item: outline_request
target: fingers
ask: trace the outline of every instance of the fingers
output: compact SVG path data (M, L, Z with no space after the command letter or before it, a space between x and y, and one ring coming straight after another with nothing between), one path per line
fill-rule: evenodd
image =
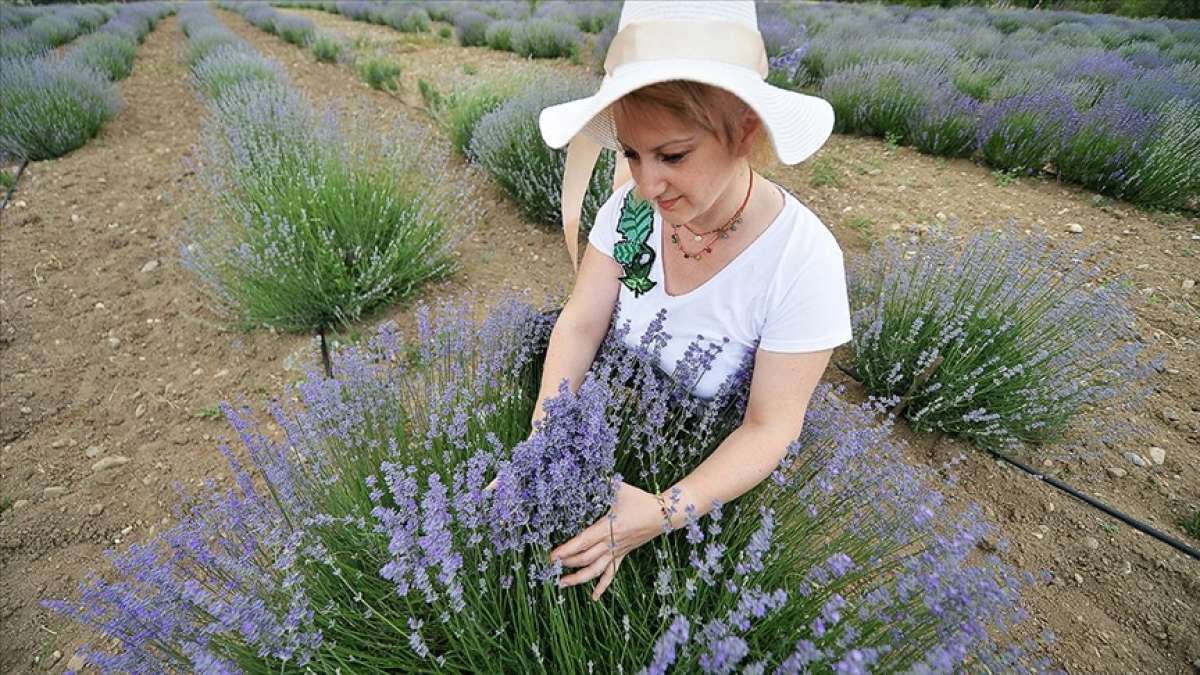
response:
M618 557L613 564L606 566L605 570L596 585L591 596L593 601L598 601L614 579L616 571L620 566L623 557Z
M595 544L590 548L583 552L569 557L561 558L563 566L573 568L582 567L591 564L598 557L606 552L609 546L609 542L600 542Z
M488 485L483 488L483 492L488 492L492 490L496 485L498 481L498 476L492 480Z
M602 574L612 558L606 550L603 554L586 567L570 575L562 577L559 582L559 587L567 587L588 581Z
M603 518L558 547L550 552L550 561L576 555L591 548L595 544L607 540L609 536L607 520Z

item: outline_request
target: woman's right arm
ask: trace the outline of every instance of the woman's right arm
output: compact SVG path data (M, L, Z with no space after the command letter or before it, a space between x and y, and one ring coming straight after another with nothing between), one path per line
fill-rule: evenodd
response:
M544 362L542 378L532 421L540 420L545 414L540 402L557 395L560 383L567 378L571 392L577 391L584 375L590 367L601 344L608 331L612 313L619 295L622 268L616 261L589 243L586 248L570 295L552 330Z

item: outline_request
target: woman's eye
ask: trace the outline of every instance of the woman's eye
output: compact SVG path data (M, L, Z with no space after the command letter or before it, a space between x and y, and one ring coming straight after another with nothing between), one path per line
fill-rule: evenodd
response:
M678 154L666 155L663 156L663 161L670 164L676 164L679 162L685 157L686 153L676 153Z
M634 160L638 159L636 153L630 150L627 150L623 152L625 159Z

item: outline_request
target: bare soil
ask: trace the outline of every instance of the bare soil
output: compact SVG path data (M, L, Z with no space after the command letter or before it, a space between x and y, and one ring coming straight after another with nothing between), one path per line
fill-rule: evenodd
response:
M31 165L0 223L0 495L23 503L0 514L0 657L2 672L63 671L74 651L97 636L40 608L38 599L74 597L78 581L106 567L101 551L144 539L170 523L176 480L194 487L207 478L229 479L216 442L228 427L213 415L215 402L244 394L254 403L272 397L314 351L310 336L228 331L177 256L181 229L208 213L203 191L183 160L193 153L205 109L180 58L186 40L171 17L145 39L132 76L119 85L127 107L96 139L66 157ZM919 238L928 226L959 220L981 229L1014 222L1080 243L1103 242L1145 294L1137 318L1139 334L1169 359L1141 416L1148 435L1125 448L1103 448L1100 456L1061 461L1062 448L1048 447L1026 461L1113 506L1197 547L1179 521L1200 506L1200 291L1182 289L1182 279L1200 277L1200 218L1150 213L1054 181L1034 178L1003 185L988 168L965 161L934 158L872 139L834 136L812 161L768 173L789 188L830 226L849 258L864 252L872 239L895 232ZM1190 673L1200 664L1200 563L957 441L913 434L900 422L911 460L936 467L963 452L957 486L944 490L952 505L979 502L1011 545L1000 558L1026 571L1050 570L1054 580L1027 593L1028 637L1050 628L1058 637L1047 651L1054 666L1078 673ZM371 91L344 65L318 64L309 54L222 11L219 17L264 54L279 61L297 86L318 101L367 114L384 128L402 118L437 131L421 112L416 83L422 77L445 90L468 81L537 70L583 73L584 69L411 36L317 12L299 12L347 38L367 35L366 50L389 55L405 67L399 95ZM572 276L559 231L525 222L486 176L472 176L484 217L460 248L461 272L376 316L411 330L413 303L528 288L535 300L564 293ZM1166 449L1164 464L1136 467L1120 454L1127 450L1146 456L1150 445ZM862 390L831 365L826 377L861 398ZM94 472L93 463L116 455L128 462ZM1083 233L1066 232L1067 223L1080 223ZM1114 479L1109 466L1128 472Z

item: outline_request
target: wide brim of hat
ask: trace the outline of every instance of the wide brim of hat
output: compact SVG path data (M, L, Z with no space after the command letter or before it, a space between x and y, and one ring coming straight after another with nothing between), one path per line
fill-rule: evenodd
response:
M544 141L552 148L563 148L581 131L608 149L620 150L609 106L623 96L643 86L671 80L695 81L719 87L733 93L749 105L764 123L779 160L785 164L796 164L808 158L827 141L833 129L834 113L831 105L824 99L779 88L767 83L754 71L734 65L692 60L659 60L624 65L612 76L605 79L597 92L591 96L548 107L539 114L539 125Z

